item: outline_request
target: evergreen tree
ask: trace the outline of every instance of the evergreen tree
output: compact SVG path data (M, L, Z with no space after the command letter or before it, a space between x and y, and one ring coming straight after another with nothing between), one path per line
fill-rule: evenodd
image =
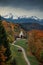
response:
M1 15L0 17L0 63L7 61L10 57L11 52L10 54L10 52L9 43L7 37L6 32L2 24ZM2 65L1 63L0 65Z

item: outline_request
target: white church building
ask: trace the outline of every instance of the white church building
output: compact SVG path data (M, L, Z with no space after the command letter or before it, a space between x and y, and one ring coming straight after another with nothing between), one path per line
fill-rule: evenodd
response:
M19 37L22 38L24 37L24 35L23 31L20 31Z

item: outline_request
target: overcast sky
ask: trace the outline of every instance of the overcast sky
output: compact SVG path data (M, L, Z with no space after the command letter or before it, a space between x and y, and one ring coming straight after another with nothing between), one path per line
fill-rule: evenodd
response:
M5 15L11 13L18 16L22 16L25 15L30 17L31 16L36 16L40 18L43 18L43 0L0 0L0 13L1 15Z

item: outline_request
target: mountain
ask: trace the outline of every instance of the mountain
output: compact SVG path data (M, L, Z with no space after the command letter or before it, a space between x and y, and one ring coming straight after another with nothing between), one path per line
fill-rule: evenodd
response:
M12 13L7 14L9 15L2 16L7 19L9 18L12 19L17 19L19 17L17 15L13 15Z
M18 25L22 26L20 27L27 31L34 30L34 29L37 30L43 30L43 25L41 25L38 23L22 23Z
M18 17L16 15L16 19L14 18L15 16L10 13L10 14L0 18L2 18L2 22L4 20L8 22L9 22L20 25L20 27L27 31L34 29L41 30L43 30L43 19L40 19L35 16L29 17L24 16Z
M42 25L43 25L43 19L39 19L38 17L34 16L29 17L25 16L19 16L21 17L15 16L10 13L9 15L2 16L2 20L4 20L15 23L31 23L29 22L34 23L38 23ZM15 19L15 17L16 17L16 18Z

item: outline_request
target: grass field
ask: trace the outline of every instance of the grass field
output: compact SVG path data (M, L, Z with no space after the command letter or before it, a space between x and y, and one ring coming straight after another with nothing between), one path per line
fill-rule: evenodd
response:
M10 44L11 56L12 56L11 60L9 60L7 65L11 65L8 63L14 59L16 60L16 65L27 65L27 63L26 63L24 58L22 52L18 52L18 48L13 45ZM29 58L30 64L31 65L39 65L37 60L35 56L29 54L30 52L30 50L28 44L27 45L26 40L20 39L22 40L17 40L15 44L16 45L18 45L24 48L27 55L28 60Z
M31 65L39 65L37 60L35 56L27 54L30 52L28 44L27 44L26 40L20 39L22 40L17 40L15 44L18 45L19 45L25 49L26 53Z
M12 61L15 57L16 63L18 65L27 65L27 64L24 59L22 52L18 52L18 48L12 45L10 45L10 47L12 55Z

